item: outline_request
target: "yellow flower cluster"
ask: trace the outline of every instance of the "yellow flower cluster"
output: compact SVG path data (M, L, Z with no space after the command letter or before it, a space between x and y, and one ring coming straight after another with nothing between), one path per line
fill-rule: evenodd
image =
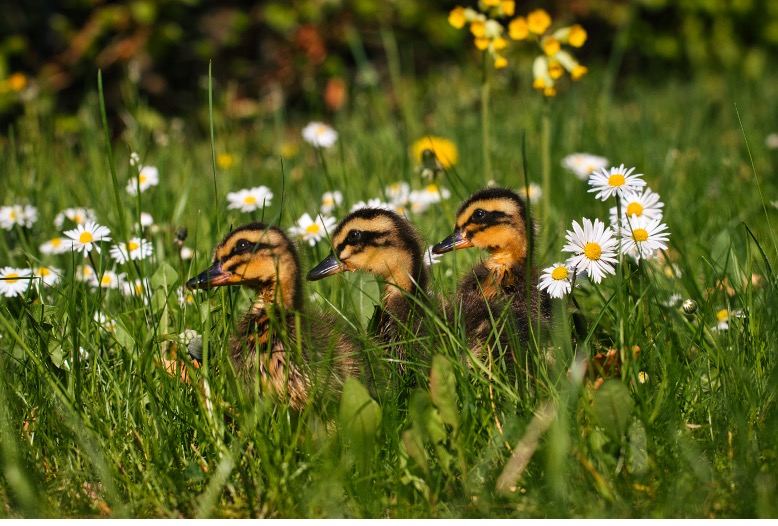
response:
M524 17L517 17L509 23L509 37L514 40L535 39L543 52L535 60L533 64L533 88L543 91L545 96L552 96L556 95L555 81L562 77L567 70L574 81L579 79L588 72L587 68L579 64L577 60L567 51L562 49L563 44L578 48L584 44L587 38L587 33L582 26L576 24L558 29L553 32L548 32L552 22L550 15L544 9L536 9Z
M474 44L479 50L489 53L494 61L494 68L499 69L506 67L508 63L502 52L508 47L509 41L503 37L504 27L496 18L513 16L515 9L515 0L479 0L479 12L471 8L456 7L450 13L448 19L450 24L459 30L469 23L469 29L474 38Z
M543 91L546 96L556 95L555 83L567 70L573 80L577 80L587 73L587 68L583 66L567 51L561 46L581 47L587 39L587 32L579 23L549 32L552 22L551 16L544 9L536 9L523 16L514 17L507 25L507 37L514 41L531 40L537 42L542 52L533 62L533 88ZM503 35L505 28L496 18L513 17L515 9L515 2L504 0L479 0L479 12L471 8L456 7L450 12L448 20L453 27L460 29L469 23L469 28L474 37L474 42L477 48L490 54L494 59L494 65L497 70L508 65L503 53L510 43Z

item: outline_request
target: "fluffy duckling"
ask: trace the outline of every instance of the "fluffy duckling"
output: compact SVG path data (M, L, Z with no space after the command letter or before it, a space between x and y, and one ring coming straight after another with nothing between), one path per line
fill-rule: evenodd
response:
M536 323L539 317L545 326L550 318L550 300L546 293L537 290L537 274L531 267L531 245L528 238L534 231L531 219L527 222L528 215L525 203L515 192L504 188L492 187L478 191L461 205L456 215L456 227L451 235L433 247L433 253L438 254L469 247L476 247L489 251L489 257L478 264L462 278L458 286L457 300L462 312L466 333L477 356L483 355L483 346L492 332L499 334L503 349L510 348L508 333L502 326L493 326L492 321L502 317L514 328L521 344L528 342L530 337L529 323ZM518 366L524 362L523 357L514 352L512 358ZM497 352L497 345L492 345L493 350Z
M341 272L361 270L374 274L384 283L381 303L371 324L379 342L388 345L387 353L398 363L399 372L404 373L408 346L396 342L411 340L419 333L421 314L419 306L427 301L428 270L423 260L423 246L419 236L411 224L393 211L371 208L362 208L351 213L340 222L331 236L333 249L329 255L307 274L307 279L313 281Z
M215 247L212 267L185 283L190 290L232 285L244 285L257 292L257 297L241 322L232 338L230 356L238 374L248 385L252 385L258 373L262 389L288 401L292 408L298 410L304 407L314 386L337 391L348 376L358 376L361 368L357 358L359 351L350 340L340 333L333 332L333 325L317 316L304 315L303 310L303 292L299 257L295 245L281 229L256 222L236 228ZM298 349L302 349L302 357L295 356Z

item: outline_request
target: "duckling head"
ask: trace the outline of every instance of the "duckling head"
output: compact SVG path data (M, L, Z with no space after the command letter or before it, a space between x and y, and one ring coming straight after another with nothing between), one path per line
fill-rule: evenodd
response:
M187 282L186 287L190 289L203 289L231 285L243 285L253 289L265 297L266 302L281 302L288 308L300 308L302 304L302 293L299 258L295 245L281 229L256 222L236 228L215 247L212 266Z
M490 254L489 260L485 262L488 268L510 267L527 259L528 253L528 232L526 220L526 205L519 195L506 188L492 187L478 191L462 204L457 213L455 230L452 234L432 248L433 253L438 254L469 247L475 247L487 250ZM534 228L530 219L530 229Z
M426 274L423 265L421 240L412 225L405 219L392 211L373 208L362 208L351 213L339 223L332 235L332 250L329 256L322 261L307 274L307 280L314 281L343 271L367 271L379 277L388 284L407 291L412 290L414 284L422 290L426 287Z

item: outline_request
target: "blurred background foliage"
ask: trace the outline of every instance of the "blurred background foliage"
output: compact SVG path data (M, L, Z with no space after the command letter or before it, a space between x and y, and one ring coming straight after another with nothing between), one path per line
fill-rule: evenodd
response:
M97 69L102 69L109 107L125 100L127 79L153 111L163 115L185 115L202 106L208 63L212 60L214 80L227 87L226 115L238 119L276 110L280 105L317 112L339 109L354 86L376 85L388 76L388 48L395 48L404 73L419 77L471 55L476 58L468 35L449 26L445 18L451 8L466 1L387 0L211 1L201 0L26 0L5 3L0 24L0 121L4 129L23 111L23 101L34 98L38 113L74 114L88 92L95 90ZM524 14L533 7L545 7L559 23L579 22L589 31L589 40L579 55L581 62L658 82L669 75L694 76L707 73L759 78L778 49L778 2L769 0L558 0L542 2L517 2L516 14Z

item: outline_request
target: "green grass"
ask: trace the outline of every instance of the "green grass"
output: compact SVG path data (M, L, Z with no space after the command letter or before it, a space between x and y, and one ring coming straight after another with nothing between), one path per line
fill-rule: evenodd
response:
M534 345L529 351L536 378L513 378L495 363L492 378L459 362L464 340L455 325L419 343L436 356L433 375L418 366L419 388L397 391L379 384L370 396L357 384L350 384L343 402L317 399L300 415L267 398L253 402L243 393L227 360L228 337L252 298L243 290L219 290L180 306L175 291L184 281L209 265L210 251L230 226L262 218L287 228L328 190L341 189L347 205L381 195L384 185L401 179L421 187L407 154L408 143L425 132L449 137L459 145L461 163L440 184L452 190L452 198L412 219L430 244L449 234L459 201L484 184L477 76L453 68L422 79L404 79L402 97L356 86L348 110L327 118L341 134L336 147L323 153L327 172L313 150L299 139L299 129L315 116L268 113L244 123L227 118L221 86L215 86L212 144L207 103L182 122L161 120L140 103L106 109L110 120L121 118L127 129L112 144L118 188L113 185L97 94L88 95L76 121L37 112L33 101L22 119L3 136L1 205L29 202L37 206L41 217L32 229L1 232L0 266L29 266L41 261L65 269L64 281L41 295L0 299L0 468L1 517L139 516L144 517L777 517L778 455L778 319L776 223L776 153L764 145L778 109L768 91L778 78L751 85L713 79L657 85L626 81L616 95L603 99L597 72L550 103L552 178L550 218L540 227L537 266L560 261L565 229L582 217L607 219L609 203L596 202L583 183L559 167L562 156L577 151L595 153L636 168L662 197L671 234L668 256L681 273L669 278L657 262L621 267L624 286L614 277L575 292L592 337L578 342L581 355L640 346L640 354L598 390L568 373L574 361L564 306L559 304L553 361ZM42 257L37 246L58 233L51 224L55 214L69 206L91 206L116 239L132 230L139 210L152 212L158 228L150 235L154 257L121 270L152 283L147 299L94 290L72 277L81 255ZM492 100L492 164L498 184L523 186L523 164L530 181L541 182L540 128L544 101L516 84L497 80ZM338 310L362 335L379 291L372 278L354 273L309 285L322 299L307 302L313 310ZM208 382L209 394L166 373L159 363L185 328L202 333L209 365L189 373ZM549 402L556 408L512 494L498 494L496 484L516 445L540 427L532 415ZM263 183L276 194L265 213L243 214L226 208L225 193ZM441 294L453 293L458 276L481 255L472 250L448 254L433 269L434 288ZM131 150L160 171L160 185L132 199L125 191ZM195 259L182 262L173 239L178 225L187 226ZM305 271L324 257L330 248L300 244ZM698 303L693 315L663 304L673 292ZM717 310L741 310L726 332L715 333ZM233 167L213 171L211 147L236 157ZM104 312L118 323L115 332L104 332L93 317ZM282 144L292 141L298 152L281 160ZM94 263L111 267L106 246Z

